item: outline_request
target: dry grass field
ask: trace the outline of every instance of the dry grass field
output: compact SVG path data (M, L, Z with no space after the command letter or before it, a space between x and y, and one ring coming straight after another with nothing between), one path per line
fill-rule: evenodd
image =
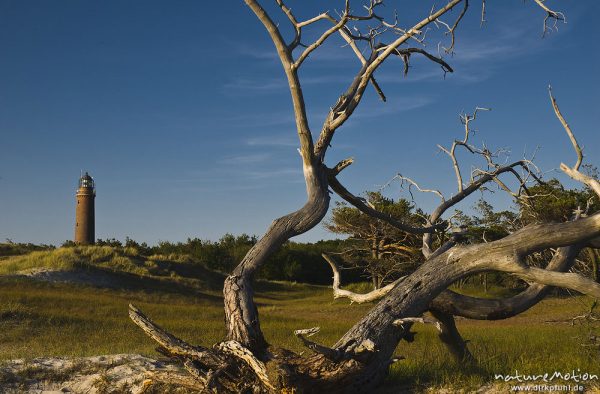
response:
M189 342L210 345L224 338L222 298L219 290L223 275L197 267L183 258L159 256L149 259L104 248L93 247L86 249L66 249L0 259L0 364L10 359L55 356L90 356L103 354L134 353L157 357L153 341L146 337L127 317L127 304L134 303L158 323ZM600 355L597 348L583 346L591 331L598 330L598 326L579 321L572 325L569 319L588 311L592 301L584 296L548 298L529 311L513 318L498 322L459 320L458 325L478 361L478 366L466 368L455 362L441 343L432 327L415 324L416 337L413 343L402 342L396 352L406 358L392 365L390 376L382 392L423 391L438 389L470 391L496 383L494 375L519 373L536 374L558 371L581 371L600 375ZM330 346L369 309L370 305L352 305L346 300L332 300L331 288L283 282L258 282L257 293L262 327L272 344L299 352L308 352L292 334L292 330L320 326L322 331L313 340ZM37 272L42 268L60 270L85 279L77 284L58 282L54 276L14 275L18 273ZM113 278L111 287L96 287L88 278L108 276ZM57 276L62 281L69 276Z

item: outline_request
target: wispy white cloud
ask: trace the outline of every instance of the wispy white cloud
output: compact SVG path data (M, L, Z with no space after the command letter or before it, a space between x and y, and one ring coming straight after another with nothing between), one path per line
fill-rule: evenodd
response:
M238 49L238 53L243 56L247 56L255 59L264 60L268 60L277 61L279 60L277 52L274 48L254 48L250 46L240 46Z
M378 82L388 84L405 83L438 82L445 80L462 83L476 83L489 78L493 73L493 67L486 63L505 61L509 57L520 56L531 49L520 47L516 49L508 45L490 46L474 43L473 45L467 44L462 45L453 56L446 59L455 69L454 73L445 73L438 67L432 66L430 62L419 59L412 60L413 66L406 77L400 64L396 69L389 68L378 72L374 75ZM287 93L288 87L287 82L283 76L279 78L268 77L262 78L234 78L223 85L226 94L234 95ZM347 84L351 82L353 75L349 73L333 73L328 69L320 74L313 73L301 77L302 86L318 86L326 84Z
M499 70L501 65L514 60L518 57L529 56L541 51L548 50L550 46L543 43L537 31L538 25L529 25L519 22L524 27L517 29L512 26L497 26L493 31L487 30L488 39L483 41L464 35L458 38L454 55L438 54L434 47L430 49L434 55L442 55L457 71L447 74L446 78L451 81L466 84L477 83L489 78ZM416 56L411 60L414 66L407 77L403 77L400 64L396 72L380 71L376 74L376 78L383 83L401 83L436 82L444 79L444 74L438 67L426 66L427 60ZM266 94L289 89L284 78L253 78L248 77L233 79L224 84L227 94ZM356 60L350 48L341 45L334 40L325 44L311 55L310 60L329 61L339 62L345 60ZM303 75L301 81L303 86L342 83L349 83L353 74L337 73L327 67L319 74ZM236 44L238 53L257 59L278 61L275 49L268 47L254 48L250 45L242 45ZM422 71L422 65L428 69Z
M226 165L220 162L213 168L205 168L193 170L189 170L179 176L161 180L162 183L171 185L164 189L171 191L191 189L200 190L204 189L212 191L217 190L244 190L259 189L264 187L271 181L281 182L282 181L295 183L303 181L302 169L300 164L296 167L291 167L287 165L276 167L270 163L267 167L266 163L268 160L264 163L240 163L236 166Z
M246 140L246 144L250 146L270 146L291 147L295 147L299 146L298 140L295 134L287 136L277 135L267 135L255 137L250 138Z
M275 147L286 148L295 148L299 147L299 143L297 135L293 132L290 132L288 136L278 135L265 135L251 138L246 140L246 144L249 146L260 147L266 147L271 148ZM350 144L336 143L334 148L339 149L346 150L354 148L354 145ZM314 139L317 137L313 135Z
M302 170L300 166L296 168L288 168L266 169L261 170L245 171L240 174L244 179L258 180L275 179L296 177L302 177Z
M260 112L256 111L244 114L236 115L230 117L225 120L227 127L239 127L246 128L259 126L262 127L268 127L281 126L287 129L294 126L294 117L292 109L288 111L269 111L267 107L264 112Z
M250 78L248 77L231 79L223 85L224 93L228 95L235 95L277 93L287 93L289 89L287 81L283 75L278 78L269 77L259 78ZM352 79L352 75L340 75L340 73L333 74L329 72L318 75L301 76L301 82L302 86L311 86L327 84L333 84L350 83Z
M423 96L418 96L414 97L410 97L394 99L393 103L388 103L384 104L378 103L365 107L359 107L359 110L354 115L352 119L359 121L365 119L390 115L413 110L427 106L435 102L434 98Z
M404 76L402 68L398 68L397 70L393 71L386 70L386 71L374 74L377 82L386 83L411 83L427 81L428 82L433 82L442 81L444 78L444 72L440 69L422 70L424 69L418 68L409 71L408 75Z
M539 33L536 29L537 25L532 25L519 29L512 26L501 25L492 32L492 36L484 40L464 37L457 41L455 52L452 57L446 59L453 63L462 66L468 65L475 66L498 67L502 64L513 61L517 58L529 57L551 48L546 41L540 39Z
M237 57L243 57L258 60L270 61L274 63L279 61L277 52L273 45L257 45L256 42L250 41L246 42L242 42L238 40L231 40L224 36L221 39L223 45L227 47L227 52Z
M520 47L503 44L500 44L496 46L492 46L479 43L478 44L472 43L470 44L459 45L453 57L448 61L453 61L456 63L461 63L485 60L489 61L493 58L506 60L506 56L510 55L513 56L517 55L524 50Z
M355 58L355 55L350 47L339 37L335 35L317 49L311 53L307 61L330 62ZM257 46L253 43L247 43L241 44L237 42L233 42L228 44L233 50L238 55L258 60L264 60L268 61L279 62L279 58L276 50L274 46ZM309 35L303 34L303 42L307 44L315 41L319 37L315 34ZM300 47L293 53L296 58L305 48Z
M328 45L330 46L325 45L317 49L309 55L309 58L305 61L310 62L332 62L349 61L347 60L356 61L357 66L359 61L351 48L347 46L341 47L342 46Z
M224 93L233 95L240 94L244 94L250 92L253 94L256 93L265 92L269 93L275 91L284 91L288 86L285 79L283 77L279 78L257 78L253 79L247 78L236 78L226 82L223 86Z
M225 157L217 161L219 164L238 165L245 165L262 163L267 161L271 158L271 154L265 153L255 153L257 154L252 154L229 156Z
M432 54L442 57L454 68L455 72L445 74L437 67L432 67L429 61L420 57L411 58L412 67L408 74L405 78L400 67L393 72L388 69L381 71L375 75L377 80L386 83L438 82L444 79L454 82L467 84L478 83L490 78L505 64L509 62L514 62L516 58L523 58L550 49L549 45L540 38L538 33L533 26L527 29L526 34L521 30L510 27L502 26L492 31L492 37L485 40L469 38L469 36L463 36L458 38L454 53L449 55L430 48Z
M318 85L325 84L350 83L354 75L342 75L339 73L334 74L330 73L324 73L317 76L316 75L306 76L301 78L302 85Z

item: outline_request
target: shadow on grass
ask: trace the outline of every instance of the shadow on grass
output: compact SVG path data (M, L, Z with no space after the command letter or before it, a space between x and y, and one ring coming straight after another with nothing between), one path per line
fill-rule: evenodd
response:
M254 281L254 288L258 297L265 299L277 301L283 301L292 299L314 297L322 297L320 290L332 292L323 286L302 283L288 282L283 282L260 280Z
M38 282L53 284L67 284L77 286L111 289L121 291L147 292L179 295L192 298L200 298L215 302L222 302L222 297L208 292L222 290L216 285L216 281L207 281L187 278L159 277L143 276L131 273L120 272L102 268L89 268L69 271L48 271L34 277L28 277L23 275L8 277L0 277L0 281L32 284Z
M468 392L475 391L487 383L492 375L486 368L476 364L462 364L450 359L445 362L433 363L413 362L402 360L391 366L389 376L381 387L379 388L378 393L414 393L425 392L429 389L436 387L444 387L451 391L456 390L463 392Z

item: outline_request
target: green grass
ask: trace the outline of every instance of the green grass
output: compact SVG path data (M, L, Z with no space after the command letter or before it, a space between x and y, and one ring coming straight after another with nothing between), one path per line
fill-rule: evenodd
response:
M8 257L3 258L0 262L0 275L14 274L33 269L43 268L57 270L71 270L77 268L97 268L140 275L155 276L164 276L177 273L177 268L195 263L189 257L176 255L169 256L155 255L147 257L142 257L135 248L114 248L107 246L77 246L52 250L38 251L27 254Z
M160 324L189 341L209 345L223 339L224 333L222 300L219 293L211 291L186 295L175 291L169 293L145 290L115 289L104 289L66 284L37 282L22 278L0 279L0 359L58 355L81 356L100 354L132 352L155 356L154 345L127 317L127 303L133 303ZM264 332L275 344L299 351L304 350L292 333L294 329L321 326L320 340L330 345L349 327L361 313L367 311L367 306L356 307L345 303L333 302L328 288L278 283L271 283L257 287L266 289L257 296Z
M112 287L139 288L169 292L193 292L197 290L221 291L224 274L210 270L192 260L189 256L173 255L168 256L154 255L147 257L139 255L135 248L114 248L107 246L77 246L45 251L38 251L23 255L0 258L0 276L26 274L42 270L58 271L65 272L78 270L100 277L109 277Z
M63 263L55 254L32 254L26 259L8 262L13 268L3 267L7 260L0 261L2 272L14 272L33 267L32 261L62 269L85 266L100 270L116 269L108 266L108 261L118 261L115 256L130 259L121 266L127 272L118 274L123 286L111 289L80 285L41 282L21 277L0 276L0 360L46 356L86 356L116 353L137 353L157 357L154 342L148 338L127 318L127 303L133 303L159 324L189 342L209 346L225 337L221 291L222 276L199 268L184 259L178 263L171 255L146 260L121 252L111 252L102 248L94 250L73 248L67 252L55 251L60 256L68 256ZM581 346L582 338L588 334L589 326L546 322L563 320L588 311L591 301L584 297L569 298L550 298L517 317L498 322L461 320L457 323L479 365L467 368L455 362L441 343L432 327L419 325L412 326L417 333L414 343L400 343L396 353L407 357L392 366L390 376L382 392L397 392L406 386L419 391L432 387L446 387L453 391L474 389L493 382L493 374L515 372L534 373L577 370L600 374L600 353ZM258 282L256 295L263 330L271 344L308 354L291 332L296 329L320 326L322 331L311 339L326 345L332 345L338 338L370 309L370 305L350 305L347 300L332 300L331 288L281 282ZM162 275L154 275L145 268L148 261L155 261Z

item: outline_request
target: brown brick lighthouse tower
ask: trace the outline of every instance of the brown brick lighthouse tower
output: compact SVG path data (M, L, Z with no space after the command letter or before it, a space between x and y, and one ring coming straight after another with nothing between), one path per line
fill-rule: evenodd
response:
M76 194L77 205L76 208L76 214L75 235L74 242L78 244L93 244L95 239L95 221L94 202L96 193L95 192L94 179L87 172L79 179L79 187Z

